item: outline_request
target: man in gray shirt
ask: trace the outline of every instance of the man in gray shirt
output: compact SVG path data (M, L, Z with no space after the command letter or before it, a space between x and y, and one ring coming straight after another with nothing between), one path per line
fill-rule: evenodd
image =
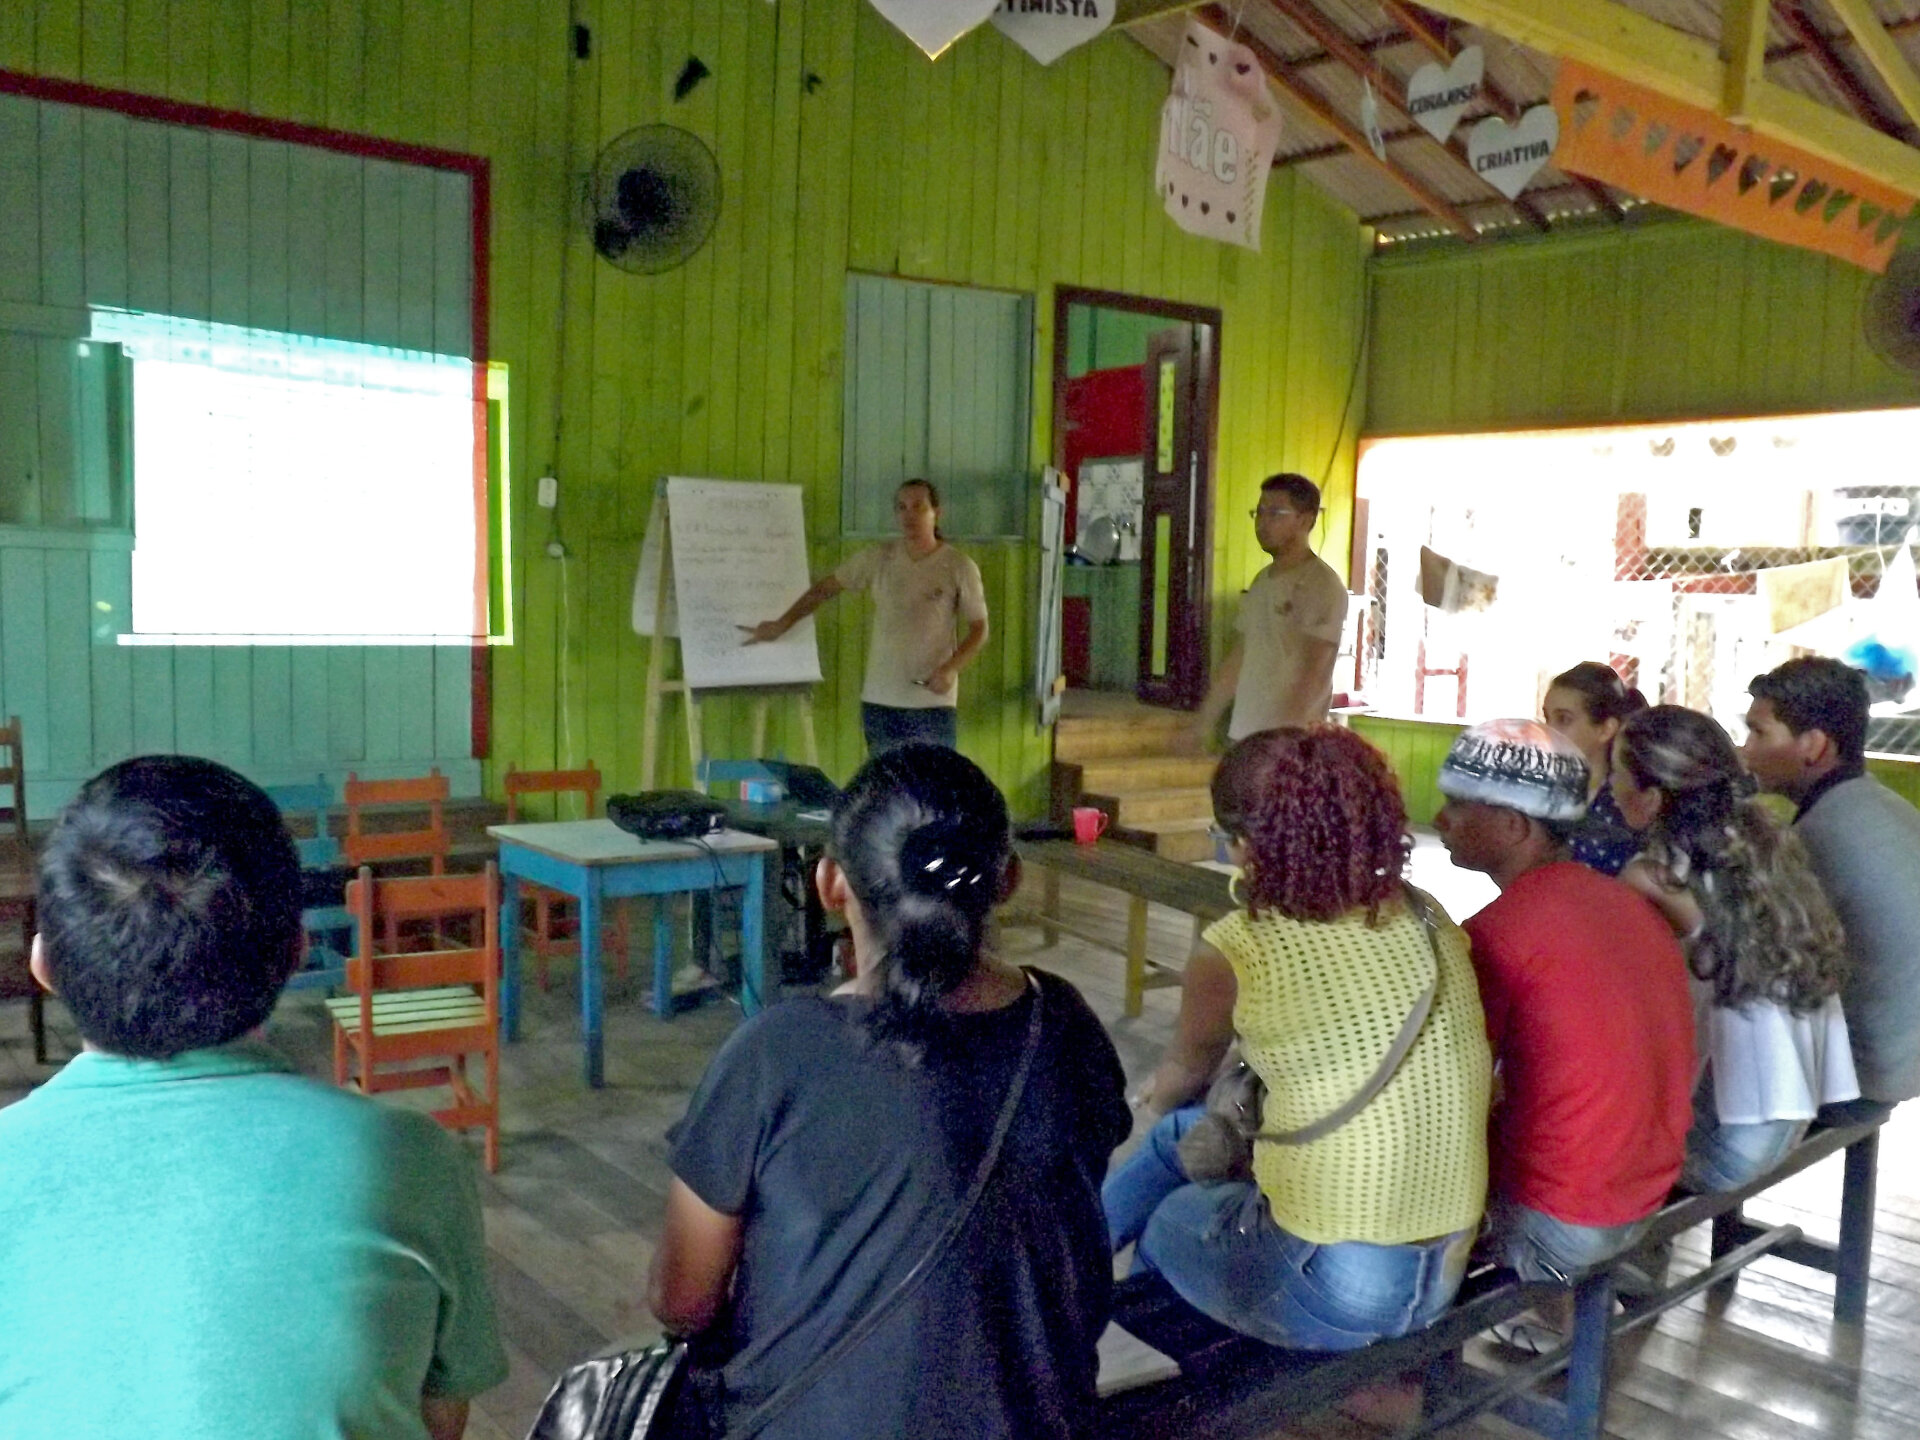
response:
M1823 1108L1820 1119L1829 1124L1886 1115L1894 1104L1920 1093L1920 812L1866 773L1864 755L1869 699L1864 675L1833 659L1801 657L1753 679L1743 762L1765 790L1783 795L1797 805L1794 827L1845 928L1852 968L1841 995L1860 1084L1861 1100Z

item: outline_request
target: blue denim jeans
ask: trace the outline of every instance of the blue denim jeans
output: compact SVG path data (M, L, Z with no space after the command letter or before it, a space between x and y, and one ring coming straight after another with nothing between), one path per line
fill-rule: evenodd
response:
M1177 1140L1204 1111L1196 1105L1163 1116L1139 1147L1107 1180L1102 1193L1113 1247L1136 1243L1135 1271L1158 1271L1189 1304L1223 1324L1274 1345L1321 1351L1349 1350L1428 1325L1450 1305L1465 1271L1473 1235L1470 1230L1411 1245L1376 1245L1356 1241L1318 1244L1290 1234L1275 1223L1257 1186L1243 1181L1191 1184L1177 1160Z
M1808 1120L1781 1120L1725 1126L1718 1119L1710 1073L1703 1079L1695 1095L1693 1123L1686 1141L1686 1156L1680 1183L1699 1194L1738 1189L1777 1167L1806 1134Z
M1579 1271L1613 1258L1632 1248L1646 1228L1652 1216L1625 1224L1612 1226L1588 1226L1568 1222L1509 1200L1490 1199L1487 1220L1488 1248L1496 1262L1511 1267L1525 1280L1566 1283Z
M951 749L957 748L957 709L951 706L908 708L885 706L863 702L861 708L863 730L869 757L904 743L918 742L939 745Z

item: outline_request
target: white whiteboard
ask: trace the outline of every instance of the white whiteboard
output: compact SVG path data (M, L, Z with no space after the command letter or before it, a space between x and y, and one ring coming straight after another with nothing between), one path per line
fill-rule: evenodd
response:
M636 633L651 636L664 618L664 632L681 640L683 675L694 690L809 684L822 680L814 622L809 616L776 642L746 646L740 627L779 617L810 586L801 488L793 485L671 477L655 490L634 587L631 622ZM671 531L672 583L665 618L655 614L662 536L662 488Z

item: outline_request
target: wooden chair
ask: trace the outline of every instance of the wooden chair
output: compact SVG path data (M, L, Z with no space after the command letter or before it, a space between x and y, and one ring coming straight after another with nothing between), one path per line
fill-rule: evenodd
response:
M285 817L312 811L313 836L294 838L302 870L303 892L302 925L307 937L307 953L301 969L288 981L287 989L334 988L345 982L346 957L355 947L352 916L340 899L343 889L341 844L330 832L329 816L334 794L322 775L313 782L263 787Z
M445 823L444 806L450 794L449 782L435 766L425 777L362 781L350 771L343 788L348 828L340 844L341 857L348 866L356 869L397 861L428 861L430 876L444 876L452 842ZM377 805L426 806L429 820L424 827L405 830L367 830L366 808ZM382 921L388 928L382 937L386 950L398 949L398 920L389 913Z
M12 715L0 730L0 863L0 916L15 915L20 921L21 963L24 970L36 926L34 857L28 833L23 736L20 718ZM29 975L27 1003L34 1059L37 1064L48 1064L45 1021L45 994Z
M523 913L523 942L534 957L537 981L543 991L549 987L549 956L577 953L577 904L563 892L530 882L522 882ZM585 819L596 816L602 776L590 759L584 769L523 772L510 763L504 777L507 824L519 822L521 797L535 794L580 795ZM628 941L625 908L621 902L610 903L608 953L617 957L621 978L626 978Z
M350 994L325 1001L333 1019L334 1083L369 1095L391 1090L443 1086L452 1090L453 1103L432 1113L448 1130L485 1129L485 1166L490 1173L498 1168L498 993L499 955L497 869L489 862L482 874L375 879L366 866L346 888L347 907L355 919L358 946L346 969ZM478 946L403 955L375 950L376 924L391 932L399 921L464 912L481 914ZM477 1055L484 1067L484 1089L474 1088L467 1061Z

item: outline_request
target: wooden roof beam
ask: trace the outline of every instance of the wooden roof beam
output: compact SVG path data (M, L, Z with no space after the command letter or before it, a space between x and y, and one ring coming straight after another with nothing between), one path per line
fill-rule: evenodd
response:
M1765 52L1770 14L1770 0L1723 0L1722 21L1722 51L1726 66L1721 105L1721 113L1736 124L1746 124L1748 93L1764 78Z
M1920 124L1920 79L1867 0L1827 0L1828 4L1853 36L1861 51L1910 121Z
M1201 0L1116 0L1111 26L1124 27L1158 18L1165 15L1196 8Z
M1777 3L1773 9L1783 25L1796 39L1796 45L1769 52L1768 60L1777 60L1807 53L1863 121L1886 134L1903 138L1906 127L1886 110L1872 93L1864 86L1852 67L1840 54L1833 40L1818 29L1797 3ZM1851 42L1851 35L1842 35L1842 39Z
M1367 138L1319 94L1293 74L1286 61L1255 36L1242 32L1235 38L1255 54L1269 80L1318 123L1335 134L1355 154L1393 179L1425 209L1467 239L1478 239L1478 231L1469 219L1451 202L1397 166L1374 155ZM1200 11L1203 18L1223 35L1235 31L1233 19L1220 4L1209 4Z
M1427 0L1427 8L1485 28L1550 56L1573 59L1701 109L1717 113L1724 97L1726 67L1714 44L1670 28L1611 0ZM1920 198L1920 152L1850 116L1763 79L1748 90L1749 120L1754 133L1792 144L1822 159L1853 170L1908 195Z
M1443 65L1450 65L1459 49L1432 18L1404 0L1378 0L1385 14ZM1615 220L1625 219L1625 212L1605 185L1586 176L1570 176L1572 180L1591 198L1603 213ZM1494 110L1510 123L1516 122L1523 108L1489 75L1483 79L1482 96Z
M1269 5L1291 24L1300 29L1356 76L1377 78L1380 97L1411 120L1406 92L1399 79L1374 62L1357 43L1316 9L1310 0L1266 0ZM1475 172L1457 132L1442 146L1459 169L1497 196L1499 192ZM1510 202L1528 223L1543 234L1551 229L1550 223L1532 201L1523 195Z

